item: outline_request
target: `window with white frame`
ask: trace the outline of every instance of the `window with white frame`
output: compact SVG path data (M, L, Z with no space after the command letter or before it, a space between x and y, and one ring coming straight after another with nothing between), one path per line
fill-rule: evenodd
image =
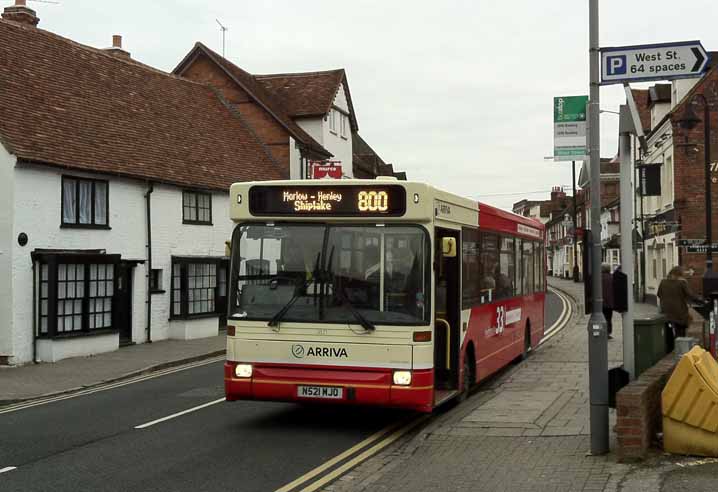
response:
M342 113L340 113L340 135L345 138L347 137L348 120L348 116Z
M337 132L337 112L335 109L331 109L329 113L329 125L330 131L331 131L335 133Z

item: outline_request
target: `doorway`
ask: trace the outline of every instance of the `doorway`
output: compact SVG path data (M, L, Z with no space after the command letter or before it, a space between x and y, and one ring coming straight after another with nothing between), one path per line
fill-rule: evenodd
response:
M132 344L132 280L135 263L125 262L119 262L117 266L116 282L113 303L113 325L119 331L120 345L122 346Z
M459 363L460 287L460 265L461 257L460 232L447 229L436 228L435 259L435 293L436 305L434 322L435 326L434 360L435 380L435 387L437 391L458 390ZM443 238L454 238L456 245L456 255L452 257L444 255L442 251Z

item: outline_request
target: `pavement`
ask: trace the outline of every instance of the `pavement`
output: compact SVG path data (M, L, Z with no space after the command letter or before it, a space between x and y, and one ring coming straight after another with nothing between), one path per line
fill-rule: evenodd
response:
M224 354L226 349L226 336L222 334L215 337L183 341L168 340L125 347L113 352L87 357L70 358L53 363L30 364L16 367L0 366L0 406L20 401L67 393L127 378L162 369Z
M411 437L375 456L325 488L325 492L437 491L626 491L689 490L710 490L701 486L715 483L715 462L704 463L696 459L674 457L656 452L647 462L632 465L618 463L614 451L602 456L590 456L587 333L588 317L583 314L583 286L569 281L550 278L549 285L566 293L574 300L572 317L564 329L538 349L525 362L507 369L481 386L467 401L440 415ZM615 314L613 336L608 345L609 367L620 365L622 358L622 331L620 315ZM615 410L609 410L611 450L615 450ZM656 313L656 306L641 304L636 306L636 316ZM693 476L703 476L703 481L685 482Z

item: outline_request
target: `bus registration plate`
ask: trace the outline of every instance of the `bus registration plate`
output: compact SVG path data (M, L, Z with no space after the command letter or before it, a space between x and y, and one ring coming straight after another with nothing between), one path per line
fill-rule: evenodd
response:
M297 397L307 398L341 399L343 396L343 388L339 387L325 386L313 386L299 385L297 388Z

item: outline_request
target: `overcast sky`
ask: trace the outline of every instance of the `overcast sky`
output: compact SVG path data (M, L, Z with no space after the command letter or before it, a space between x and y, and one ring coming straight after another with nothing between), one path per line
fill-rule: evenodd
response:
M39 13L40 27L95 47L109 47L112 34L123 34L125 48L139 61L170 72L198 40L221 52L220 30L215 18L228 27L226 57L251 73L276 73L345 68L361 134L381 156L412 179L426 181L451 191L507 208L522 198L545 199L553 185L571 185L570 164L542 160L552 153L552 102L554 96L588 94L588 0L361 1L297 0L258 1L201 0L61 0L57 5L30 0L28 5ZM612 46L699 39L708 50L718 50L718 5L715 0L691 0L681 3L665 0L601 0L601 46ZM614 156L617 146L617 116L603 113L602 118L602 156ZM616 111L624 96L619 85L601 89L601 108Z

